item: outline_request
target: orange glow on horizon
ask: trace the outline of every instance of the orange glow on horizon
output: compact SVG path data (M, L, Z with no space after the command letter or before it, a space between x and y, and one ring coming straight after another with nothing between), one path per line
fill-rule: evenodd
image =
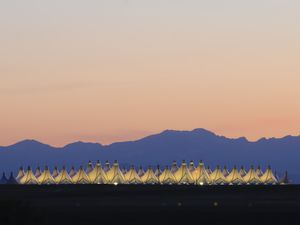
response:
M251 140L256 140L262 137L281 137L287 135L300 135L300 85L300 43L299 16L300 6L298 2L287 4L283 2L267 0L265 4L257 0L248 3L236 1L216 4L211 2L192 2L188 3L152 1L108 2L96 2L85 4L76 1L70 5L68 1L62 0L59 7L52 2L44 3L33 1L3 3L0 9L1 30L0 43L0 104L0 146L9 145L24 139L35 139L56 146L61 146L77 140L96 142L107 144L117 141L133 140L168 129L183 130L192 130L196 128L204 128L228 137L237 137L244 136Z

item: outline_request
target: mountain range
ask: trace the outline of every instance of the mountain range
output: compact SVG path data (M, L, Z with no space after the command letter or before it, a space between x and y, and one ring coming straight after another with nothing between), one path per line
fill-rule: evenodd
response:
M13 171L15 174L20 166L32 166L33 168L47 165L52 168L57 165L60 169L64 164L68 169L72 166L78 167L81 165L86 165L89 160L95 162L99 160L103 163L107 160L111 161L118 160L122 166L137 165L150 166L162 165L160 166L170 165L172 161L193 160L196 162L203 160L205 164L214 167L218 165L225 165L230 168L235 165L240 166L242 165L248 168L252 165L257 166L259 165L265 168L269 165L280 175L287 170L292 178L296 182L300 182L300 136L288 136L281 138L263 138L254 142L248 141L245 137L237 138L229 138L217 135L205 129L200 128L190 131L183 131L169 130L134 141L119 142L108 145L104 145L97 143L90 143L78 142L72 143L60 148L55 147L32 140L25 140L10 146L0 147L0 171L8 172Z

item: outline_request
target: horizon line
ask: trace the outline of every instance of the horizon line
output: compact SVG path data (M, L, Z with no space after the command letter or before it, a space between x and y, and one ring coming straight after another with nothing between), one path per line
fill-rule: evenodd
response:
M196 129L188 130L184 130L166 129L162 131L157 133L153 133L136 139L131 140L119 141L112 142L107 144L103 144L100 142L84 141L80 140L64 144L59 146L57 145L49 144L34 138L25 138L8 145L0 145L0 148L4 148L19 144L20 143L28 141L32 141L45 145L47 145L53 148L57 148L59 149L64 148L69 145L76 143L94 144L98 144L104 147L119 143L131 142L135 142L143 139L149 137L161 134L168 131L183 132L196 132L197 130L201 130L207 132L207 133L211 133L219 137L224 137L228 139L234 139L232 140L240 139L244 139L248 142L251 143L255 143L261 140L266 139L266 140L273 139L280 139L288 137L300 137L300 133L299 135L292 135L288 134L284 136L277 137L273 136L268 137L266 136L258 138L255 140L249 140L246 136L230 137L218 134L216 132L203 128L194 128Z

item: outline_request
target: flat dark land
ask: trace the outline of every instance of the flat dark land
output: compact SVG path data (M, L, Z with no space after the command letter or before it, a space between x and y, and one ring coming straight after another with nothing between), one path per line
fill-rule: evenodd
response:
M19 186L1 185L0 190L0 224L49 224L53 225L64 224L137 224L141 225L174 224L186 224L190 223L207 225L214 224L226 225L258 224L280 224L284 225L293 224L300 224L300 186L295 185L277 186L182 186L140 185L70 185L48 186Z

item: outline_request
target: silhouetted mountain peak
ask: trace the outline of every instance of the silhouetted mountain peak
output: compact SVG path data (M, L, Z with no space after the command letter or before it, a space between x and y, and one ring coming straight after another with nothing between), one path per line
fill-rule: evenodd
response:
M201 136L201 135L204 136L216 136L216 134L208 130L202 128L198 128L191 131L187 131L185 130L182 131L174 130L166 130L162 132L159 134L157 135L169 135L186 134L195 134Z
M235 140L239 141L244 142L249 142L247 138L245 137L240 137Z
M217 136L216 134L210 131L203 128L198 128L191 131L191 132L199 135L212 136Z
M188 143L211 142L219 140L223 140L226 138L219 136L215 135L214 133L204 129L200 128L199 129L195 129L191 131L181 130L182 131L174 130L166 130L158 134L151 135L136 141L134 142L141 144L154 146L154 144L157 145L162 145L167 146L171 149L171 145L181 145L182 147ZM126 142L128 144L133 142ZM123 143L118 143L118 145L122 144Z
M51 147L51 146L35 140L31 139L27 139L23 140L14 144L14 145L9 146L12 147L16 147L25 148L29 148L46 147Z
M76 141L78 142L71 143L63 147L63 149L80 149L95 148L95 149L98 148L104 147L99 143L94 143L88 142Z
M286 140L300 140L300 136L296 136L288 135L286 136L285 136L281 139Z
M274 142L278 141L281 142L285 142L300 141L300 136L296 136L289 135L279 138L274 137L268 138L264 137L259 139L257 142L257 143L266 142Z
M165 165L169 164L172 160L192 159L196 161L202 159L209 165L216 166L217 163L229 166L236 164L248 166L252 164L261 164L265 165L270 164L275 168L280 171L288 170L296 174L300 174L299 160L300 154L300 136L288 136L281 138L264 138L257 141L249 142L245 137L235 138L228 138L214 133L203 128L200 128L189 131L185 131L167 130L135 141L121 142L103 146L97 143L86 143L81 141L72 143L61 148L57 148L49 146L35 140L24 140L14 145L0 148L0 170L17 172L20 165L30 165L33 167L40 165L59 166L65 166L69 167L73 165L77 166L84 165L90 160L94 161L99 160L103 162L106 160L118 160L124 164L158 165L157 164Z
M264 142L268 140L267 138L263 137L261 138L256 142L260 143L258 142Z

